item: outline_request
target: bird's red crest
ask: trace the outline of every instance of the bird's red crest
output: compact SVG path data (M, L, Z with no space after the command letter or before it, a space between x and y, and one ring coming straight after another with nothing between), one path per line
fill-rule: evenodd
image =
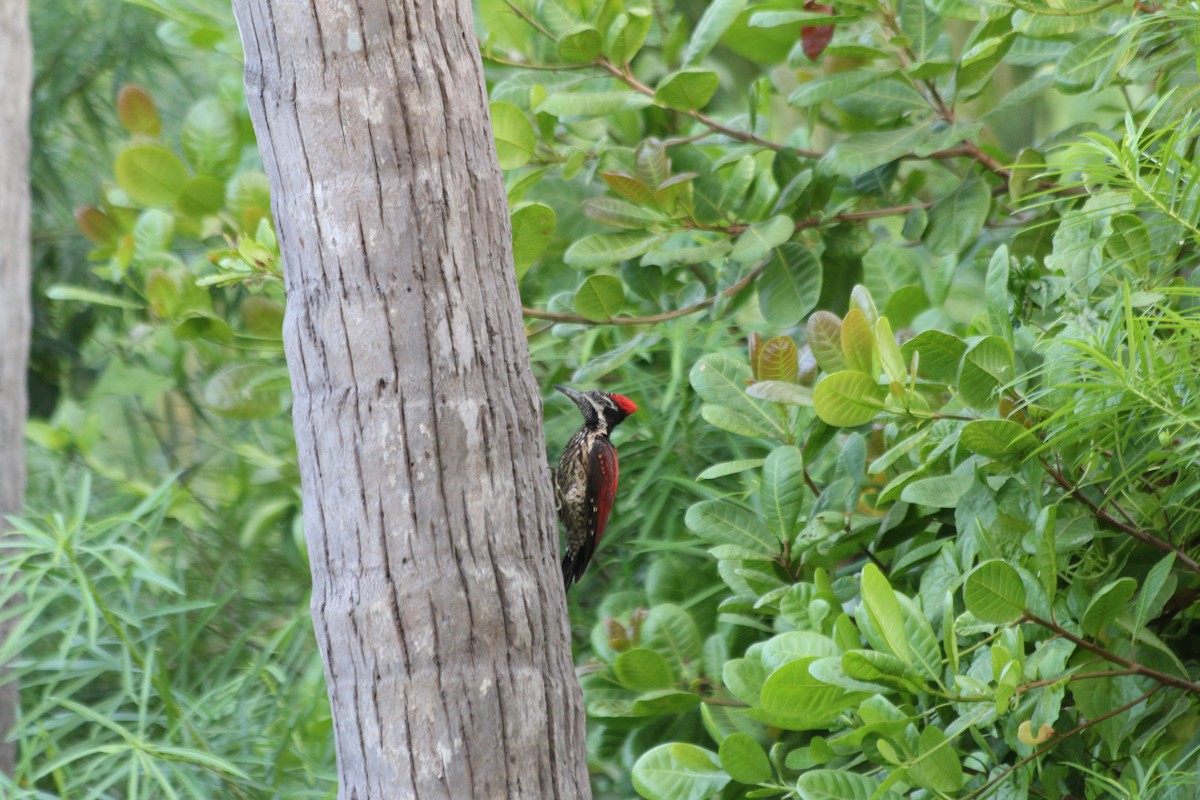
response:
M608 395L626 415L631 415L638 410L637 405L631 400L623 395L615 394Z

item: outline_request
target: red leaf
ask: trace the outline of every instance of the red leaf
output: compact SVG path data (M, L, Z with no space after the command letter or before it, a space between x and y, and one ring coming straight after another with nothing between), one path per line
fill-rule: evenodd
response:
M815 61L830 43L833 37L835 25L826 25L807 27L802 28L801 33L802 48L805 54L811 61ZM808 11L833 14L833 10L830 6L818 3L813 0L805 0L804 9Z

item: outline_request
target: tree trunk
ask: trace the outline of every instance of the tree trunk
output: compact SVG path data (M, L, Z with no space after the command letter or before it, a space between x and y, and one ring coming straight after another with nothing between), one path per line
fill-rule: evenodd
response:
M284 337L294 393L294 416L313 584L313 616L333 708L341 798L589 798L581 695L572 665L537 387L532 379L512 264L508 210L490 131L485 89L468 0L314 0L310 3L235 0L245 50L248 100L270 184L288 292Z
M25 482L24 430L27 405L26 376L30 329L30 188L28 168L30 149L29 124L32 71L32 50L28 20L28 7L25 0L0 0L0 97L0 201L0 538L6 531L4 515L22 512ZM0 676L0 771L13 775L16 745L6 740L15 723L19 699L18 684L4 673ZM0 642L10 636L15 620L0 624Z

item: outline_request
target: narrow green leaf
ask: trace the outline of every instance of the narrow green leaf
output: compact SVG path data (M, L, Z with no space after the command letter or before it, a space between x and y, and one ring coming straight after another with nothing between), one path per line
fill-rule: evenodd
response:
M580 269L590 269L614 264L641 256L661 244L665 237L658 234L642 232L628 232L628 233L594 234L575 241L565 252L563 258L567 264Z
M919 751L916 767L910 771L924 787L939 793L953 793L962 788L964 780L962 765L955 749L944 733L936 727L928 726L922 730L919 740Z
M682 55L682 62L686 65L695 65L707 55L746 7L747 0L714 0L708 3Z
M1009 258L1007 246L1001 245L994 253L990 261L985 280L985 296L988 312L988 319L994 334L998 335L1011 345L1012 341L1012 320L1009 308L1010 296L1008 285L1009 281Z
M870 321L860 308L855 307L850 309L843 319L841 326L841 342L843 357L848 368L874 377L876 373L875 335Z
M60 284L56 284L47 288L45 294L48 299L62 301L72 301L125 309L138 309L143 308L144 304L130 301L119 297L101 292L80 287Z
M551 94L537 106L537 111L551 114L557 117L585 117L606 116L624 111L639 110L654 104L652 97L630 91L582 92L559 92Z
M874 563L867 563L863 570L861 580L861 592L864 605L874 625L893 654L908 663L912 663L912 654L905 632L904 619L899 602L886 577Z

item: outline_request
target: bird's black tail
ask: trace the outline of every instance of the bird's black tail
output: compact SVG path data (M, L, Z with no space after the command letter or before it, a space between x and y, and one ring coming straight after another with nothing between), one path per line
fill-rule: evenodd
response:
M582 547L573 553L569 549L564 555L562 562L562 569L565 588L569 589L571 585L579 580L585 571L593 555L595 546L593 539L589 538Z

